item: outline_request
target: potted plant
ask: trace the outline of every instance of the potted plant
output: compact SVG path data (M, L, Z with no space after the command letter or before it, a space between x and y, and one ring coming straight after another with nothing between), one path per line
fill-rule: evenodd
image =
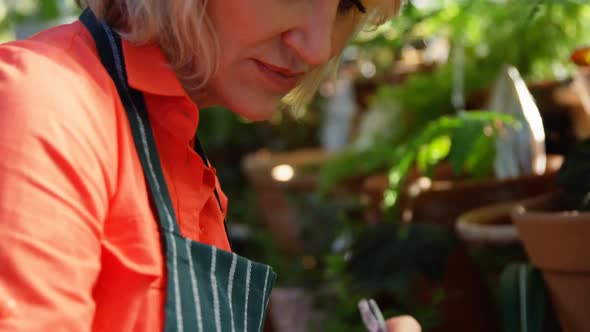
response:
M447 215L439 215L429 220L422 220L421 224L413 223L405 227L399 212L404 203L400 204L400 198L405 187L405 179L413 177L416 170L420 170L422 174L434 174L443 170L447 173L470 174L470 177L486 177L492 171L495 152L495 138L506 128L520 126L513 117L491 112L471 111L452 116L445 116L433 121L405 144L399 146L392 152L384 151L385 157L389 158L393 166L384 183L379 189L379 202L385 201L386 213L379 218L387 224L399 225L399 231L411 234L433 227L453 238L451 230L446 222L439 223L438 219L447 220ZM448 295L441 298L429 308L439 316L438 325L431 331L495 331L497 326L494 310L489 294L478 273L461 244L451 240L445 255L431 256L428 265L433 266L441 266L440 280L427 279L427 270L421 270L395 260L396 245L416 246L425 250L402 250L405 259L418 262L428 256L426 247L418 239L430 242L428 231L412 239L398 238L395 233L383 231L382 225L374 225L381 230L374 232L390 239L391 248L382 243L381 249L389 260L379 262L371 260L364 261L368 266L375 265L374 269L379 270L380 263L398 267L392 275L370 275L372 270L368 267L356 268L355 263L362 259L351 259L352 271L367 271L368 275L362 275L359 279L381 278L382 283L368 282L378 288L387 285L387 281L408 278L420 278L415 292L422 294L426 303L432 300L437 289ZM379 247L380 239L361 237L352 242L357 246L352 248L353 257L364 257L357 253L359 241ZM400 300L405 306L409 304L404 300ZM449 166L436 168L440 165ZM383 194L386 188L385 199Z
M586 254L590 249L590 205L588 201L590 190L589 172L590 168L590 140L586 140L577 145L573 152L567 156L561 169L558 178L562 191L558 193L546 195L526 200L513 212L512 217L532 264L541 269L558 316L564 331L589 331L590 326L587 321L587 307L590 296L590 262Z
M451 49L459 47L463 48L464 61L462 67L465 94L468 109L482 109L485 97L473 102L471 96L482 95L481 91L486 91L506 63L514 64L527 82L555 79L552 69L559 59L565 59L570 49L588 37L588 6L570 1L549 1L519 2L506 6L493 1L481 0L460 1L456 0L417 9L409 4L410 17L392 22L389 29L379 29L373 33L373 39L363 40L363 48L368 43L374 43L373 48L396 50L403 45L408 45L417 40L448 39ZM440 65L430 71L410 76L400 84L380 84L370 108L383 108L390 114L380 118L384 134L362 147L354 146L337 156L325 167L324 176L326 187L351 176L373 174L383 171L392 165L389 151L406 142L430 122L444 115L452 115L455 108L452 102L452 95L456 87L454 80L456 69L455 53L450 54L450 61ZM563 118L564 112L554 112L541 106L541 112L547 112L549 117L545 121L551 153L560 153L565 141L571 141L571 134L568 130L568 119ZM532 87L532 94L544 100L553 95L552 89L542 88L538 95ZM391 70L395 70L396 62L390 61ZM369 59L379 66L379 59ZM559 67L568 68L563 60ZM375 57L380 58L381 51L375 53ZM371 127L369 135L376 129Z
M552 173L528 175L500 181L490 178L494 165L497 136L509 128L521 124L508 116L496 113L471 111L461 112L455 116L444 116L432 122L405 144L399 146L389 157L393 166L387 177L383 177L376 189L375 201L384 203L387 212L385 216L381 215L379 219L389 222L406 222L442 225L448 229L454 222L458 215L467 210L491 202L525 197L534 193L547 191L553 188ZM438 307L442 315L440 330L450 330L459 331L495 329L495 314L489 290L461 244L455 243L444 260L445 272L440 286L449 294L453 294L439 303ZM422 174L439 175L435 180L421 181L432 185L419 187L406 184L408 180L416 177L417 170ZM398 212L401 210L412 211L411 216ZM452 308L463 308L460 312ZM440 175L446 177L441 182Z
M373 144L361 152L355 151L349 154L344 154L342 159L333 168L328 167L332 173L328 182L332 184L353 173L363 176L389 167L398 163L402 148L407 152L413 138L418 130L424 127L433 120L443 122L456 117L450 117L438 118L442 115L452 113L453 107L450 101L453 73L452 64L442 66L431 75L422 75L417 78L406 80L407 84L390 88L381 86L385 99L393 100L401 105L404 121L398 121L400 118L392 117L395 121L389 122L385 125L390 132L397 133L403 132L401 136L390 139L375 140ZM495 9L500 9L495 12L498 16L489 15L489 10L480 10L491 2L482 1L462 1L460 6L470 7L472 13L486 13L486 17L470 18L470 23L477 25L479 21L487 24L487 33L476 33L471 35L493 38L500 36L504 37L509 36L512 41L522 35L518 31L525 33L537 32L537 34L527 39L527 43L521 42L510 42L502 41L498 38L492 41L489 56L481 58L476 55L475 45L482 44L477 41L467 40L467 56L472 57L466 65L466 84L468 90L476 89L478 90L486 86L485 80L491 81L496 75L498 70L507 59L518 59L517 63L525 74L532 74L528 77L536 76L538 66L529 64L536 62L534 58L539 56L545 59L554 58L553 54L547 55L546 51L553 51L553 48L544 48L540 51L532 52L535 48L525 45L539 45L540 29L535 28L546 24L538 22L533 26L514 24L518 22L517 17L535 17L534 12L530 15L523 14L523 10L514 10L515 7L535 7L538 3L529 6L528 2L523 6L506 6L496 5ZM425 143L426 147L433 147L419 150L413 158L423 162L432 157L437 161L426 167L433 173L438 173L441 168L446 175L451 175L452 167L445 167L433 166L437 164L442 164L443 157L436 159L433 155L423 151L427 150L435 154L446 151L448 157L449 141L448 136L439 140L434 139ZM453 279L455 288L465 292L472 290L467 288L475 283L460 283L466 279L475 280L474 273L461 275L460 269L456 269L454 263L446 266L454 275L449 275L449 280ZM491 156L481 148L474 148L475 154L478 158L471 159L463 164L468 164L476 170L482 170L486 169L473 161L478 160L485 165L485 157ZM454 32L458 32L465 27L465 14L462 18L457 16L454 21ZM462 307L466 309L460 314L473 318L473 308L470 303ZM539 191L539 188L519 193L522 196L508 196L514 198L530 195ZM512 52L505 48L505 44L518 45L519 52ZM510 32L498 31L498 26L518 28ZM545 179L541 190L545 191L553 183ZM517 187L508 183L505 187L509 194ZM451 292L446 300L448 304L455 298L456 294ZM459 10L455 7L450 9L451 12L466 13L468 10ZM431 218L425 218L422 220L431 220L442 219L438 213ZM540 17L548 20L547 11L542 10ZM498 18L503 15L504 21L511 24L500 24ZM410 167L407 178L412 178L414 173ZM558 37L559 33L550 35L561 41L566 39ZM451 226L456 218L448 218L448 225ZM449 14L448 11L438 16L439 20ZM472 198L485 198L485 196L477 193ZM398 131L400 123L409 127ZM513 16L505 15L508 10L513 10ZM462 258L465 262L469 258L463 254ZM388 184L388 178L385 176L385 188ZM456 141L469 142L470 138ZM384 186L378 194L382 197ZM455 164L462 164L456 158ZM404 202L398 205L402 210ZM547 24L547 26L555 27L555 24ZM460 316L455 316L456 320L461 320ZM475 5L466 5L469 2L473 2ZM572 19L567 22L575 22L578 20ZM442 26L440 21L434 25ZM401 192L402 183L397 192ZM493 330L493 322L489 328ZM423 210L416 207L415 211ZM491 125L493 130L493 121L490 121ZM463 120L459 116L457 121ZM488 175L485 170L482 174ZM468 180L464 176L462 180ZM476 327L470 330L478 330ZM404 146L398 149L400 145ZM506 52L510 52L507 56Z
M590 175L590 139L586 139L576 145L566 157L557 177L561 191L523 201L512 213L512 218L517 226L519 234L532 264L541 270L563 331L590 331L587 316L588 299L590 299L590 261L585 254L590 251ZM590 65L589 49L585 49L585 57L576 52L578 64L586 66ZM579 90L588 98L589 89Z

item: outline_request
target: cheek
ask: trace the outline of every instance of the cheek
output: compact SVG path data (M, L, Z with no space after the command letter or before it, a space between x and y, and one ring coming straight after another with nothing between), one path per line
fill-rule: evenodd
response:
M208 13L221 48L233 52L242 51L246 48L252 47L280 33L276 30L280 24L274 19L280 16L276 11L276 0L216 0L214 1L209 1Z
M341 56L340 55L348 43L348 42L350 38L351 34L338 34L333 37L332 41L333 49L332 51L333 57Z
M340 22L336 23L332 39L332 49L333 56L339 56L345 47L346 47L359 23L359 19L350 19Z

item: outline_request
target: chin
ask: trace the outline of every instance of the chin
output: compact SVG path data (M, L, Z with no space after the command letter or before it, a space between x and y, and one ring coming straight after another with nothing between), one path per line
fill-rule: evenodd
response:
M275 104L275 107L269 108L228 108L232 111L242 116L250 121L265 121L270 119L275 113L278 109Z
M217 105L222 106L235 113L251 121L261 121L268 120L276 113L279 108L283 94L270 91L259 86L256 81L240 80L240 78L229 78L224 80L212 80L209 88L204 91L200 100L196 100L198 105ZM224 83L228 81L233 82L230 84Z
M263 121L268 120L279 110L280 98L275 99L259 98L244 98L244 100L227 100L223 103L226 108L239 115L251 121Z

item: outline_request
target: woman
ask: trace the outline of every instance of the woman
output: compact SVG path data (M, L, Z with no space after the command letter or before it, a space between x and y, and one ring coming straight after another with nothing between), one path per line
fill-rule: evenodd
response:
M174 0L88 0L88 8L77 22L47 30L29 39L0 46L0 242L0 331L260 331L274 276L270 268L233 254L223 225L228 203L196 137L199 108L220 104L251 120L269 119L284 95L291 104L305 103L355 31L364 23L378 23L398 10L398 1L388 0ZM400 326L395 331L413 331L416 322L404 318L389 322Z

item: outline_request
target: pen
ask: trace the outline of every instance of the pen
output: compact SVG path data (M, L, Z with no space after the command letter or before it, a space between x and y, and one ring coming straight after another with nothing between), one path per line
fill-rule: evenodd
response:
M358 307L363 321L366 328L368 332L387 332L387 329L383 315L379 307L376 302L372 299L361 299L358 303Z

